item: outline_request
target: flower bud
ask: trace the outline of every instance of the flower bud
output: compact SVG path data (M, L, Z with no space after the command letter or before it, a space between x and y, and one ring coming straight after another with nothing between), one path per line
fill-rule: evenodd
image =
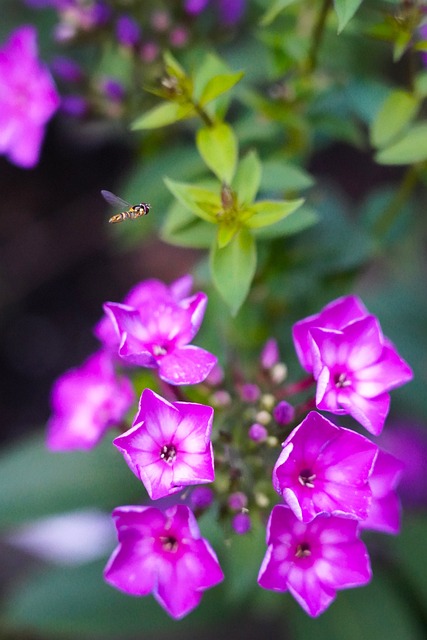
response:
M273 410L273 416L275 420L279 425L284 426L288 424L293 420L295 415L295 411L294 407L285 401L280 401Z

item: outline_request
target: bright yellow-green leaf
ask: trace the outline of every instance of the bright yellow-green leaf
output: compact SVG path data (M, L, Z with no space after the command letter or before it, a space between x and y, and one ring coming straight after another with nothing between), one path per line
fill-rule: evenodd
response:
M399 165L412 164L427 160L427 123L421 123L413 126L401 137L391 145L383 149L376 155L375 159L379 164L392 165Z
M169 125L188 117L195 115L194 108L188 104L183 105L175 102L167 102L159 105L150 110L135 120L131 127L133 130L146 129L153 129Z
M298 200L286 201L261 201L257 202L249 208L253 214L245 223L246 226L252 229L260 228L274 224L278 222L296 210L303 204L304 199L296 199Z
M370 134L372 144L376 147L383 147L393 140L408 124L415 116L419 106L419 100L413 95L407 92L400 90L392 92L386 99L382 105L373 122Z
M244 205L251 204L254 200L259 189L261 178L262 168L256 151L251 151L239 162L236 174L232 183L232 189L236 192L238 201L240 205Z
M241 229L227 246L223 248L219 248L217 242L213 245L210 256L210 263L213 281L220 294L230 308L232 315L235 315L247 296L256 270L256 245L254 240L250 233L245 229Z
M193 213L208 222L216 222L216 214L222 209L219 195L208 189L194 185L174 181L168 178L164 178L164 182L169 190L181 204Z
M231 223L229 224L223 223L219 225L217 239L218 245L220 249L228 245L238 231L238 227L237 223Z
M230 126L224 123L218 123L213 126L200 129L197 133L196 141L199 152L206 164L221 181L230 184L234 175L238 151L237 139L233 131Z
M183 68L169 51L166 51L163 56L165 67L167 74L173 77L180 79L186 78L187 74Z
M264 27L270 25L280 13L290 5L295 3L298 0L277 0L271 3L271 5L262 18L259 25Z
M209 80L202 92L199 102L202 107L224 93L228 91L240 81L244 74L244 72L221 74Z
M335 9L338 19L338 33L340 33L351 19L361 4L362 0L334 0L334 5Z

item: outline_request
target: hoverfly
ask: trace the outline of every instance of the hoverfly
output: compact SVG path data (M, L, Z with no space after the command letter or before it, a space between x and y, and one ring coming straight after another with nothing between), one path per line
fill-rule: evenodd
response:
M147 215L150 209L150 204L142 202L138 204L131 205L111 192L106 190L102 190L101 193L105 200L113 207L122 208L121 212L113 216L109 219L109 223L118 223L128 219L135 219Z

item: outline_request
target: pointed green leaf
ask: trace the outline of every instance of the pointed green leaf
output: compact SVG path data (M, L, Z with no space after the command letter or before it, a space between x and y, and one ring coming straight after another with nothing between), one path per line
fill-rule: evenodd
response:
M218 75L210 80L209 81L204 88L201 96L199 102L202 107L224 93L228 91L240 81L244 74L243 70L242 72L222 74Z
M236 234L238 230L238 224L229 224L223 223L219 225L217 237L218 247L222 248L228 245Z
M196 141L199 152L206 164L221 181L230 184L234 175L237 158L238 148L237 139L231 127L224 123L218 123L213 126L200 129L197 133Z
M272 3L268 10L264 14L260 22L260 26L264 27L270 25L280 13L290 5L295 3L298 0L277 0Z
M178 202L174 202L168 212L163 226L161 232L161 239L172 245L193 248L209 248L215 240L217 231L215 226L199 218L195 218L193 213L185 208Z
M150 110L138 118L132 123L131 127L133 130L146 129L153 129L162 127L176 122L195 114L194 107L188 104L180 104L176 102L167 102L159 105Z
M245 223L246 226L254 229L264 227L278 222L293 212L303 204L304 199L296 199L298 200L286 201L260 201L249 207L253 214Z
M371 142L376 147L383 147L399 134L415 116L419 105L419 100L410 93L400 90L392 92L383 103L372 124L371 133Z
M279 237L294 235L310 227L318 222L318 214L309 206L303 205L303 206L278 222L270 226L254 229L253 232L256 239L263 240L275 239Z
M176 78L181 79L187 78L187 75L184 69L179 63L173 55L169 51L165 51L163 55L163 59L166 71L168 75Z
M179 202L193 213L208 222L216 223L216 215L222 208L219 196L208 189L194 185L174 181L168 178L164 178L164 182L169 190Z
M225 248L219 248L217 243L214 244L210 255L210 263L213 281L220 294L230 308L232 315L235 315L247 296L256 270L256 245L254 239L247 230L243 229L236 234L231 242Z
M258 192L261 179L262 168L256 151L250 151L239 163L236 174L233 180L232 187L236 193L238 202L241 205L251 204L254 200Z
M263 162L263 171L261 183L261 187L262 191L282 193L289 191L297 192L303 189L310 188L315 182L312 176L299 166L293 165L278 159L271 159Z
M335 9L338 19L338 33L340 33L351 19L354 15L361 4L362 0L334 0L334 5Z
M381 150L375 157L376 161L380 164L391 165L398 165L411 164L427 160L427 123L421 123L414 126L395 142L391 145Z

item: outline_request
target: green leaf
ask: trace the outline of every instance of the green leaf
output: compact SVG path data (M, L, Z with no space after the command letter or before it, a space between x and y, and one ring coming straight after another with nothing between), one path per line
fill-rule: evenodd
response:
M277 159L271 159L263 162L263 171L261 183L261 190L273 193L283 193L289 191L298 191L312 187L314 184L314 178L302 168L282 161Z
M293 212L303 204L304 200L302 199L296 199L298 200L286 201L261 201L257 202L249 208L253 214L245 223L246 226L254 229L264 227L278 222Z
M392 92L387 98L379 110L373 122L370 134L372 144L376 147L384 147L404 129L415 116L419 105L419 100L413 95L407 92L400 90Z
M218 75L208 81L202 92L199 103L202 107L228 91L240 81L244 75L243 70L242 72L228 73Z
M319 217L315 210L310 207L304 205L280 221L267 227L263 227L258 229L254 229L254 234L257 239L263 240L276 239L280 237L294 235L312 226L318 222Z
M237 158L238 148L237 139L231 127L224 123L218 123L213 126L200 129L197 133L196 141L199 152L206 164L221 181L230 184L234 175Z
M218 247L222 248L228 245L236 234L239 228L237 223L233 223L227 224L228 223L223 223L219 225L217 237Z
M181 80L187 78L187 75L184 69L170 52L171 51L165 51L163 55L163 59L166 71L168 75L176 78Z
M229 307L233 316L237 314L237 312L247 296L256 268L256 245L254 239L247 230L243 229L238 232L230 243L225 248L219 248L216 242L213 246L210 255L210 263L213 281L218 291Z
M407 131L405 135L401 137L391 145L381 150L375 157L376 161L380 164L391 165L398 165L411 164L423 161L427 159L427 123L416 124Z
M260 22L260 26L264 27L270 25L281 12L285 9L292 4L293 4L298 0L277 0L272 3L268 10L264 14Z
M143 488L120 458L111 443L112 435L107 436L102 443L89 452L77 452L53 453L46 449L44 434L38 434L20 442L4 451L0 458L0 486L4 487L0 494L0 521L3 526L8 526L53 513L60 513L86 507L94 507L110 510L123 501L136 500L140 501L145 494Z
M338 19L338 33L340 33L351 19L354 15L361 4L362 0L334 0L334 5L335 9Z
M159 105L150 110L135 120L131 125L131 129L135 130L146 129L153 129L169 125L188 117L195 115L194 106L187 104L180 104L176 102L167 102Z
M166 242L173 245L194 248L209 248L216 239L216 227L203 220L194 217L193 213L182 207L179 202L174 202L169 209L164 225L161 231L161 238Z
M216 213L220 211L222 207L218 194L208 189L194 185L174 181L168 178L164 178L164 182L169 190L179 202L193 213L208 222L216 223Z
M233 190L236 192L239 205L247 205L253 202L258 192L260 184L262 171L261 164L256 151L251 151L239 162L236 174L233 180L232 185Z

